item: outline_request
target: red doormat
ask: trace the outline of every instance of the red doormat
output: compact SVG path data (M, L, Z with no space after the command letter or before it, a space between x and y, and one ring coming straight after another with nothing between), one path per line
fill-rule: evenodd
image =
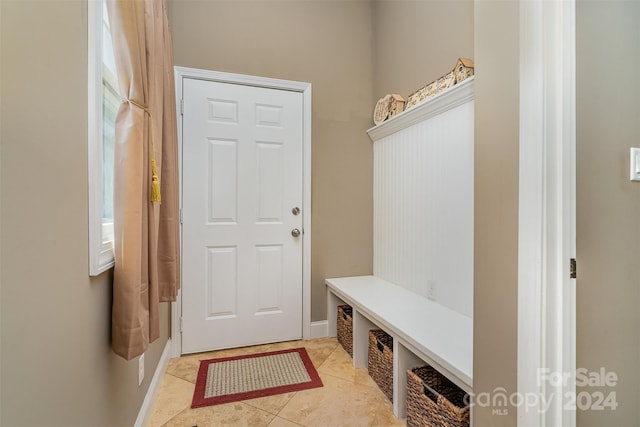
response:
M196 385L191 407L194 408L238 401L314 388L324 386L304 347L286 350L201 361L197 377Z

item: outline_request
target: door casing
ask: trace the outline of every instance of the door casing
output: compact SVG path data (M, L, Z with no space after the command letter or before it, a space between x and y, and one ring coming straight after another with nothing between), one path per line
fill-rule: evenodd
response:
M575 0L533 0L520 3L520 69L519 260L518 303L518 396L535 396L539 398L536 405L518 405L518 426L555 426L574 427L576 423L576 410L569 408L567 396L575 396L576 348L576 279L570 277L570 259L576 256L575 212L576 208L575 83ZM549 374L568 374L567 380L558 385L542 379L542 372ZM542 404L542 397L550 404L546 410Z
M174 71L175 77L179 160L180 192L180 202L182 208L182 143L182 119L183 79L188 78L266 88L292 91L303 93L303 194L302 211L306 213L303 217L302 296L302 325L303 339L311 339L311 116L311 83L293 81L214 71L175 66ZM182 297L179 291L176 301L171 304L171 349L172 357L177 357L181 355L182 349L181 321L182 315Z

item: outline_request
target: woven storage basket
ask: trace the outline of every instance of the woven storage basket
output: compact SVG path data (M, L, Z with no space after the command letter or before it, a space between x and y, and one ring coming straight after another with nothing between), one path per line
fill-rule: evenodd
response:
M387 334L382 330L370 330L368 336L368 371L370 376L390 401L393 401L393 338Z
M348 305L338 306L337 321L337 337L338 341L348 354L353 358L353 330L352 307Z
M468 427L470 423L470 416L469 397L465 392L429 365L407 371L407 427L425 426L440 427Z

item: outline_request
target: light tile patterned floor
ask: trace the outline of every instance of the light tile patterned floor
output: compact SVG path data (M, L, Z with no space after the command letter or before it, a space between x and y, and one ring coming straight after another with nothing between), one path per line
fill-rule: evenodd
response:
M282 427L316 426L320 427L359 426L382 427L405 426L405 422L394 417L391 404L368 375L366 369L353 368L351 358L338 344L334 337L314 340L289 342L191 355L171 360L148 427L208 427L219 426ZM285 349L305 347L325 386L319 388L226 404L194 409L190 408L199 361L207 359Z

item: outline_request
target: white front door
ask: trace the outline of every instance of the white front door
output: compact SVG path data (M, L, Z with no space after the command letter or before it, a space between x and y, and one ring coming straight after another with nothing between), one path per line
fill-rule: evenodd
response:
M187 353L302 338L302 246L303 134L303 95L297 92L185 78L183 82L183 126L182 289L182 353Z

